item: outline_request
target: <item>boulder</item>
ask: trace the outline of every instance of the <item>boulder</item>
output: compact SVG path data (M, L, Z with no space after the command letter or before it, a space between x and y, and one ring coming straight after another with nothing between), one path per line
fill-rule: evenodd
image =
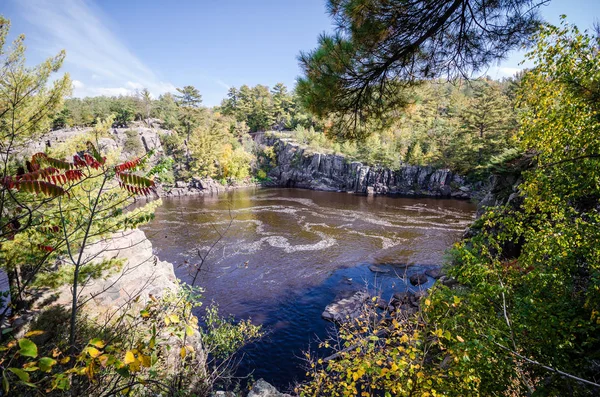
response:
M451 288L459 283L454 279L447 276L442 276L439 278L439 282L440 282L444 285Z
M108 238L100 240L86 247L82 256L83 261L100 262L104 260L113 259L121 260L123 264L120 270L90 281L80 286L80 301L87 300L86 313L91 319L119 309L134 296L140 295L139 304L144 305L150 295L157 297L162 295L167 290L175 291L179 288L172 264L160 261L154 254L151 242L146 237L142 230L136 229L115 233ZM68 307L71 300L71 290L69 285L58 288L53 304Z
M175 185L177 189L178 188L184 188L188 187L188 184L186 182L182 181L176 181Z
M369 298L369 294L363 291L358 291L348 298L341 299L326 306L325 310L322 314L322 318L328 321L339 323L343 323L357 318L361 315L364 304Z
M410 301L411 293L407 291L403 291L403 292L395 292L392 298L392 305L397 306L411 302Z
M375 273L388 273L392 270L391 269L384 267L380 265L375 264L371 264L370 266L369 264L369 270Z
M442 269L438 267L438 268L429 269L425 271L425 275L435 279L439 279L442 275Z
M292 397L288 394L285 394L280 392L273 386L261 378L256 382L254 384L247 396L250 397Z
M234 392L226 391L214 391L211 393L211 397L237 397L235 393Z
M411 284L415 286L418 286L427 283L428 279L425 273L417 273L412 275L411 275L409 279Z

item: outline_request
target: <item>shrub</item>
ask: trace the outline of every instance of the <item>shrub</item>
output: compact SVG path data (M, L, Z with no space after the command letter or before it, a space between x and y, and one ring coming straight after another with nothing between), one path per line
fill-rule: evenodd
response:
M126 130L125 133L126 137L124 143L124 152L134 156L138 156L144 154L144 148L140 137L137 131L133 130Z

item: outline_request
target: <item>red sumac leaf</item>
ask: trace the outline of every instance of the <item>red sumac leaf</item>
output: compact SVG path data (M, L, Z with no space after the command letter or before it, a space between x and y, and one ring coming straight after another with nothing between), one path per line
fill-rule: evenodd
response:
M54 248L53 247L41 244L38 244L38 248L44 251L49 252L53 252L54 250Z
M60 196L66 194L66 191L61 187L49 182L43 181L18 181L14 184L18 190L23 191L34 193L42 193L48 196L55 197Z

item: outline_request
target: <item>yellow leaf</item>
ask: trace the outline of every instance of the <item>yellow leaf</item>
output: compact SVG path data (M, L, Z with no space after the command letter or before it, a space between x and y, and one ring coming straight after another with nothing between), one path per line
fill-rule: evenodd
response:
M464 339L460 336L456 336L456 338L459 342L463 343L464 341Z
M98 357L101 353L99 350L94 347L90 346L87 349L88 354L93 358L94 358Z
M131 350L127 351L125 355L124 362L125 364L129 364L135 362L135 355Z
M99 359L98 359L102 367L106 367L109 357L108 355L104 354L100 356Z
M187 352L185 348L186 347L182 347L180 350L180 356L182 359L186 357L186 354Z
M24 337L29 337L36 336L44 334L44 331L38 330L32 330L34 331L30 331L25 334Z
M179 323L179 318L176 314L172 314L168 316L168 317L172 323Z
M186 335L190 337L193 336L194 332L194 330L191 326L187 325L189 326L186 326Z
M141 355L141 360L142 366L146 367L150 367L151 365L151 357L146 355Z
M105 342L98 338L97 338L90 340L89 344L99 349L101 349L105 347Z

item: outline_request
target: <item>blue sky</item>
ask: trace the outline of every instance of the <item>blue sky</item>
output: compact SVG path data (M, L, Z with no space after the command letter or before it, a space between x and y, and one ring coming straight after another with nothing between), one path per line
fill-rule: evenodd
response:
M24 32L26 36L28 62L33 65L65 48L68 56L63 68L74 81L74 96L129 94L142 87L147 87L155 96L185 85L194 85L202 92L205 106L218 105L230 86L263 84L271 86L281 81L291 88L300 72L296 58L300 50L309 50L316 46L318 34L332 30L331 21L325 11L325 0L48 0L0 0L0 13L12 20L11 37ZM600 0L554 0L542 8L542 15L551 22L557 23L559 14L568 14L568 20L583 28L590 28L600 17ZM487 74L497 78L512 74L521 67L522 52L517 51L501 64L491 67Z

